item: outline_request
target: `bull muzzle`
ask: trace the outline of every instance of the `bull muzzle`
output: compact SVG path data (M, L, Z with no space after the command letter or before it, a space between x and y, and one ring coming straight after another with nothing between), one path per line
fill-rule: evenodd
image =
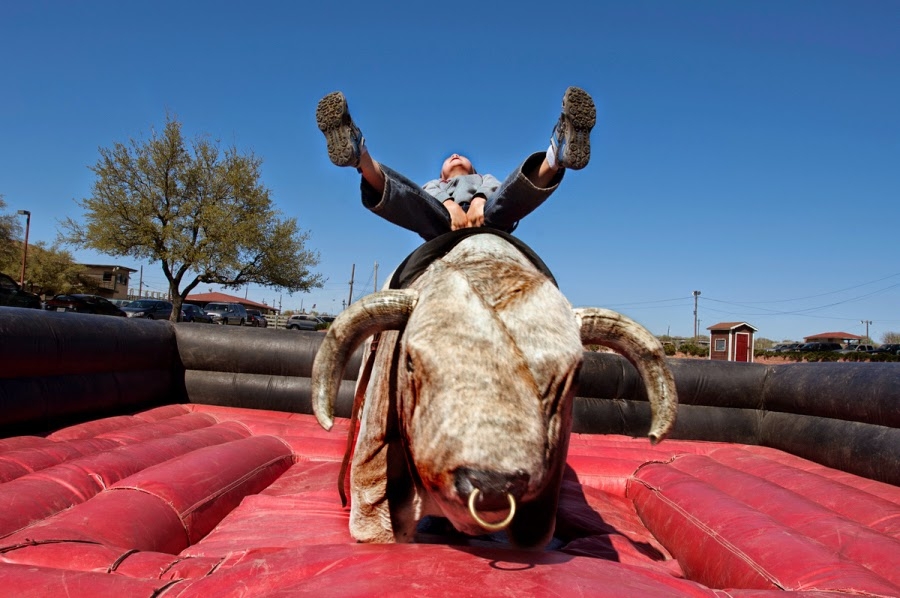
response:
M475 522L484 529L491 532L505 529L512 521L515 515L517 502L521 501L527 490L530 477L527 472L520 470L510 473L463 468L458 468L454 474L455 488L461 499L467 503L469 512ZM485 520L481 513L502 511L508 508L508 513L500 522L490 522Z

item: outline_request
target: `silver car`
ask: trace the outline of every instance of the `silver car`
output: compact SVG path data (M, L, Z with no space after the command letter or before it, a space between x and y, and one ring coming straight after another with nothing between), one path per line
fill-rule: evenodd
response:
M309 330L314 331L325 327L325 322L320 318L316 316L304 314L291 315L287 322L286 328L294 330Z

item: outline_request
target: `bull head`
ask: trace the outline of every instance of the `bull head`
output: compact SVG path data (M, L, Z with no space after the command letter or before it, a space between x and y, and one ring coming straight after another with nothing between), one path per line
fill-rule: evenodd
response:
M333 322L316 356L312 376L313 408L320 425L329 430L333 423L333 404L345 364L357 346L376 332L382 333L365 399L351 473L351 534L360 541L410 541L417 521L425 515L443 515L462 533L479 534L505 528L513 544L526 547L543 546L552 535L571 426L571 412L585 344L603 344L623 354L643 375L652 407L651 442L659 442L673 426L678 399L659 341L631 319L604 309L574 310L552 282L501 239L491 239L459 246L464 248L431 266L409 289L378 292L358 300Z

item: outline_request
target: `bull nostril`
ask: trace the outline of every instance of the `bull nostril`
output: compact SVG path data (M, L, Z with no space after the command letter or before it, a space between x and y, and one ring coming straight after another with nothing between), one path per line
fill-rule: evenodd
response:
M467 501L474 488L479 490L475 505L480 511L503 510L509 508L509 495L518 500L525 494L530 477L525 471L519 470L511 473L465 468L458 468L455 473L455 482L456 490L463 499Z

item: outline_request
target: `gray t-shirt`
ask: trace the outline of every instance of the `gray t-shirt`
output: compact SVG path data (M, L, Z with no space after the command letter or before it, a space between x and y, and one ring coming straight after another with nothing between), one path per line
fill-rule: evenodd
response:
M500 181L492 175L469 174L455 177L448 180L437 179L430 181L424 185L423 189L428 193L443 202L451 198L458 204L471 202L474 196L480 194L488 199L500 186Z

